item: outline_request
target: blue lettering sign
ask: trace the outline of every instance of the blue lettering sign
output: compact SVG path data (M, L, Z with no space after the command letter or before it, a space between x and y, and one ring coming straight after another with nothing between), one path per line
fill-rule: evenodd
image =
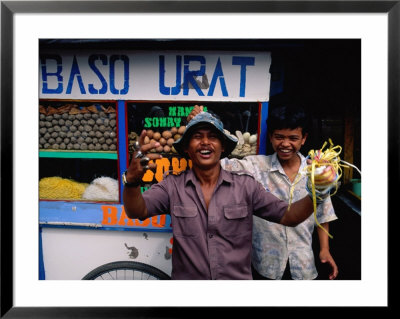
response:
M96 89L93 84L88 84L88 89L90 94L103 94L107 93L107 81L96 66L95 63L98 59L99 60L101 61L103 65L107 65L107 56L102 54L98 55L93 55L89 56L89 66L97 76L101 82L102 86L100 89Z
M239 65L241 66L240 79L240 97L244 97L245 96L246 78L246 66L249 65L254 65L255 61L255 57L242 57L234 56L232 59L232 65Z
M76 76L81 93L82 94L86 94L86 92L83 84L82 79L77 61L76 56L74 56L70 75L66 92L66 94L71 94L74 79Z
M191 84L194 89L195 89L199 96L204 96L204 94L198 85L195 79L195 76L201 76L205 74L205 58L202 56L184 56L184 74L183 93L184 95L188 95L189 89L189 83ZM196 61L200 62L200 69L198 70L189 70L189 65L191 61Z
M58 94L62 93L63 89L63 78L61 74L62 72L62 58L58 55L54 55L50 54L48 55L42 55L40 58L41 63L42 81L43 81L42 92L44 94ZM49 76L54 76L56 77L58 82L58 86L55 88L49 88L48 85L48 77L51 77ZM48 72L47 67L47 60L55 60L56 62L56 72Z
M214 93L215 87L218 79L219 79L223 96L228 96L228 92L227 91L221 64L220 58L219 57L217 63L213 76L208 93L208 96L212 96Z
M180 93L181 81L182 57L180 56L176 56L176 85L173 87L166 87L165 84L165 56L160 54L159 59L159 90L161 94L166 95L177 95Z
M112 55L110 58L110 89L111 93L115 94L119 94L123 95L128 93L129 89L129 58L125 55ZM124 64L124 85L123 89L119 90L115 88L115 63L117 60L121 60Z

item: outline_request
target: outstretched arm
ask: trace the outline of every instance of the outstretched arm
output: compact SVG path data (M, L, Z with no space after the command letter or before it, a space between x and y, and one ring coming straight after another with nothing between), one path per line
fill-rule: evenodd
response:
M127 187L125 186L123 190L123 202L125 211L128 217L132 219L135 218L142 220L147 218L148 214L146 205L141 193L140 182L147 169L156 169L156 163L149 163L150 160L154 160L163 157L159 154L155 153L148 153L150 150L159 146L159 142L152 142L149 144L144 145L144 139L147 131L143 130L139 138L139 148L133 154L132 159L126 173L126 182L135 184L135 186Z
M296 226L302 222L310 216L313 211L313 204L311 198L307 196L293 203L283 216L280 221L280 224L293 227Z
M306 188L309 193L309 195L291 205L290 209L288 209L282 218L280 223L286 226L296 226L303 221L308 218L313 211L314 207L312 199L311 200L312 192L310 185L310 177L309 175ZM330 190L333 186L332 181L336 180L336 176L332 169L328 165L318 176L318 180L315 180L315 184L317 199L317 204L323 202L326 197L330 196Z

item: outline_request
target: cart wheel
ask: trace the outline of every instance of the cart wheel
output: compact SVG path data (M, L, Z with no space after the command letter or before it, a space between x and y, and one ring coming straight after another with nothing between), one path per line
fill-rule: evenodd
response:
M118 261L105 264L96 268L83 277L82 280L167 280L172 279L167 274L160 270L150 265L138 262L128 261Z

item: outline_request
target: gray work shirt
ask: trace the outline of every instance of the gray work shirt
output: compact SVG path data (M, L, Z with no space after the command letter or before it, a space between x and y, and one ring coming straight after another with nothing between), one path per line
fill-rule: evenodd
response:
M266 191L262 185L246 172L229 172L222 169L218 181L207 210L199 181L192 170L187 170L178 175L170 174L162 181L144 192L143 196L150 216L169 213L171 217L173 233L172 268L172 279L252 279L251 268L252 230L252 214L273 222L279 222L287 209L288 204Z

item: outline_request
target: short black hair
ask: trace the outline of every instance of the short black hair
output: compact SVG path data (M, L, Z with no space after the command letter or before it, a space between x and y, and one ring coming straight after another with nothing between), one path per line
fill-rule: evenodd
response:
M284 105L274 106L270 108L267 120L267 129L270 135L276 130L283 129L292 129L301 128L303 135L308 133L310 124L309 121L309 117L305 110L302 106L295 104L282 104Z

